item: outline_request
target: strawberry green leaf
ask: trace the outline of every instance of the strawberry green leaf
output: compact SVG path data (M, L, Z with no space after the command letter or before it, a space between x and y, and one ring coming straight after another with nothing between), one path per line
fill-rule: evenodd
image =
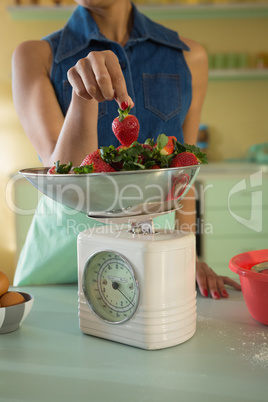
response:
M152 139L148 138L148 140L147 138L144 144L149 145L153 148L155 144L155 141Z
M208 164L207 154L206 153L198 152L196 155L196 156L201 163L204 164Z
M118 111L119 115L118 119L120 123L121 122L126 118L124 117L127 117L130 111L130 106L129 106L124 110L122 110L119 106Z
M157 163L162 167L160 168L166 168L170 167L170 165L174 155L172 154L170 155L161 155L159 162L161 163Z
M157 148L160 150L166 146L168 142L168 137L164 134L160 134L157 139Z
M74 168L73 171L75 174L83 174L92 173L93 171L93 164L89 164L91 165L87 165L76 167Z
M107 154L110 154L115 151L115 147L112 145L108 147L101 147L100 150L100 154L102 158L103 160Z
M142 170L145 169L145 166L142 164L135 162L134 161L134 165Z
M207 156L205 153L201 152L200 148L194 145L184 144L187 151L194 153L201 163L206 164L208 163Z
M131 147L126 150L126 155L130 157L136 157L140 155L140 152L139 147Z
M175 146L174 153L177 154L183 152L185 152L187 150L185 146L178 141L175 142Z
M154 160L150 160L148 161L144 164L144 168L146 169L150 169L157 164L155 162Z
M70 162L66 165L67 164L61 164L60 166L60 161L58 160L55 164L56 168L55 170L57 174L68 174L72 167L72 162Z
M200 153L200 148L194 145L190 145L185 143L184 145L186 149L186 151L189 151L195 154L196 155L199 151Z

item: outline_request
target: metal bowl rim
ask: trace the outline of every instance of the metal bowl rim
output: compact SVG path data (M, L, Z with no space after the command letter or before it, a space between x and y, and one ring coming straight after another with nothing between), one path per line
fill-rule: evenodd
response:
M151 169L139 170L121 171L109 172L94 173L78 174L57 174L47 175L47 171L51 168L49 167L45 167L27 168L19 170L19 173L34 176L34 175L54 177L92 177L108 175L111 176L115 176L139 174L151 174L162 172L162 173L170 171L178 171L184 169L191 169L195 170L201 167L202 163L197 165L183 166L179 167L169 168ZM45 173L41 173L37 171L45 171Z

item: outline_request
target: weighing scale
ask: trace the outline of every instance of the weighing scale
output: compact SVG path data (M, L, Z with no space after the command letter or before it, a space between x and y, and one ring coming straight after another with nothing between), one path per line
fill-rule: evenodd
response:
M174 346L186 341L194 335L196 328L195 246L195 235L169 229L155 229L153 218L180 208L180 201L187 193L197 176L201 165L187 167L138 171L83 174L46 175L48 168L24 169L19 172L44 194L60 203L83 212L105 224L81 232L78 236L78 272L79 318L80 328L84 333L129 345L152 350Z

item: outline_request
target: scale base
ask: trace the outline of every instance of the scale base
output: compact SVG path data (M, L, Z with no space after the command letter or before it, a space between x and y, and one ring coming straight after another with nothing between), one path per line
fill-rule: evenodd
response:
M90 229L80 233L78 237L78 258L79 314L80 328L84 333L148 350L162 349L177 345L186 341L192 337L196 330L196 299L195 276L195 236L190 233L185 233L175 230L171 231L160 230L153 234L144 234L134 235L130 232L121 230L116 233L114 226L104 226L94 229ZM111 250L124 256L133 267L139 288L139 300L137 309L133 316L124 322L112 323L102 319L92 311L83 291L82 280L84 268L89 258L102 250Z
M148 350L156 350L176 346L190 339L196 333L196 304L194 299L191 307L186 311L166 317L167 311L163 311L163 317L161 317L161 313L157 313L158 318L151 318L149 323L147 318L144 317L147 324L143 324L142 318L139 323L137 321L132 324L128 323L119 324L115 326L107 323L100 323L98 318L89 315L88 307L85 301L80 298L79 316L80 328L83 333L132 346ZM155 314L147 313L147 317Z

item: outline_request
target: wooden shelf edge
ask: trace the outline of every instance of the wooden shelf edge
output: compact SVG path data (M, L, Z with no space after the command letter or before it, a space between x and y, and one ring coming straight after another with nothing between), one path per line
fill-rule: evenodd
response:
M146 5L138 7L143 13L153 19L169 20L176 19L186 20L189 19L199 20L204 19L221 19L262 18L268 18L268 4L262 3L250 3L246 4L215 4L207 5L209 4L193 5L179 5L181 4L165 6L148 6Z
M247 4L230 4L208 5L182 5L178 4L170 5L142 5L138 6L139 10L149 17L156 20L170 20L179 19L183 20L192 19L198 20L205 19L217 19L266 18L268 17L268 3L249 3ZM7 8L13 20L29 20L33 19L40 20L47 20L51 19L56 20L64 20L69 18L76 6L40 6L11 6Z
M259 69L243 69L239 70L239 69L211 70L209 72L209 81L243 81L249 80L247 81L258 80L264 80L268 79L268 68L263 70Z

